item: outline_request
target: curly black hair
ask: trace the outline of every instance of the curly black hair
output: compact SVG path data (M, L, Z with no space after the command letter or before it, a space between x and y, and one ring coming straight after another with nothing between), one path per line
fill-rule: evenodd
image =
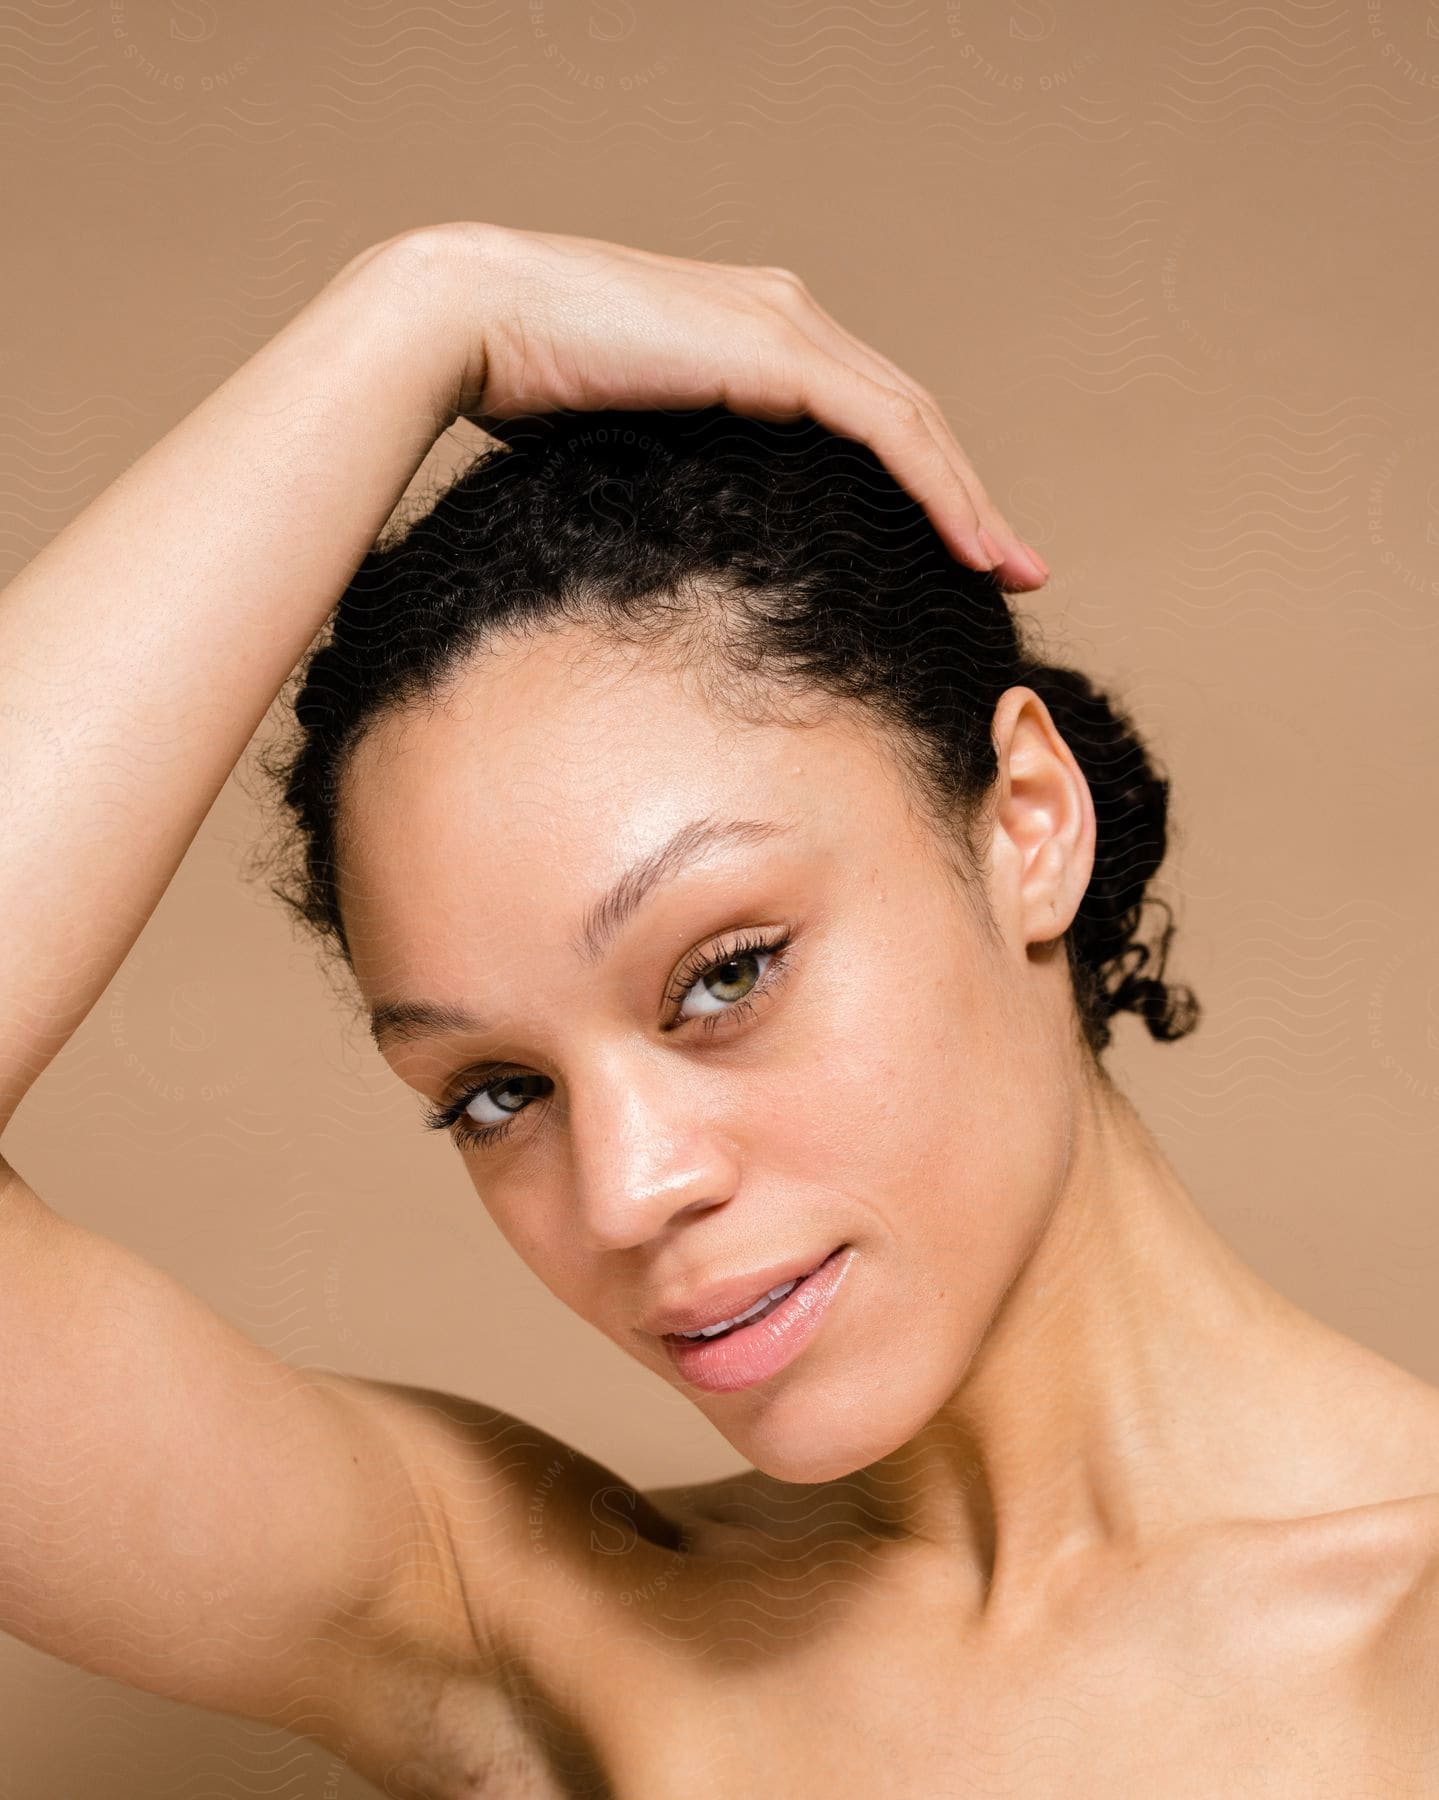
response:
M1168 791L1128 718L1079 671L1043 662L995 580L954 559L926 513L867 446L809 419L764 422L713 406L685 411L568 411L531 415L488 427L493 439L424 514L395 528L366 555L296 681L294 735L261 763L280 795L286 830L273 892L349 963L336 883L337 797L347 755L379 716L439 692L494 635L585 621L619 643L669 642L735 706L820 696L861 706L889 735L934 818L959 821L973 871L971 826L998 773L989 725L1002 692L1020 683L1040 694L1085 774L1096 810L1094 872L1065 940L1081 1035L1095 1060L1110 1043L1112 1016L1131 1010L1160 1042L1185 1036L1200 1018L1193 992L1164 981L1173 910L1145 892L1166 854ZM1155 943L1138 936L1146 904L1164 913Z

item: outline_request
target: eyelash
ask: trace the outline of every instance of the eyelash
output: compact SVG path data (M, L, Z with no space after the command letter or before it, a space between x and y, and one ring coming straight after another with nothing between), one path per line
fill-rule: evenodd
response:
M750 1015L755 997L770 990L784 973L791 934L785 933L773 938L747 934L716 953L704 948L693 954L677 972L666 998L674 1007L682 1004L689 991L705 973L748 955L767 954L770 959L752 992L730 1006L695 1020L681 1020L681 1024L697 1024L707 1036L715 1030L719 1021ZM525 1072L517 1070L494 1078L464 1092L451 1101L425 1109L423 1124L426 1130L449 1130L459 1148L492 1146L504 1138L527 1107L519 1109L505 1124L482 1126L466 1120L465 1110L480 1093L507 1085Z

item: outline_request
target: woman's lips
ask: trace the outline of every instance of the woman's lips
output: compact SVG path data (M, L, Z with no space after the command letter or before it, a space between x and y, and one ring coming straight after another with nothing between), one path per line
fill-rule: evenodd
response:
M732 1324L757 1304L766 1302L777 1288L786 1287L814 1273L821 1259L809 1260L807 1254L778 1261L762 1269L748 1271L741 1276L714 1281L701 1289L692 1285L681 1300L671 1305L657 1305L641 1322L641 1329L655 1336L683 1336L727 1320Z
M681 1377L691 1385L708 1392L738 1391L779 1371L797 1356L820 1326L854 1257L854 1248L842 1244L766 1313L714 1338L688 1340L667 1335L661 1340Z

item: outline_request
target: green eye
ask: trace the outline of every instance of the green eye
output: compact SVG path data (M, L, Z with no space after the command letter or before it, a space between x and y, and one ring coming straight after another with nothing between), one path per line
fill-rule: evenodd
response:
M677 1014L677 1019L713 1018L738 1006L764 985L771 966L781 962L787 939L769 942L748 941L736 945L720 957L699 964L688 978L682 977L682 998Z
M709 995L720 1001L728 1003L743 998L759 980L761 971L759 958L752 952L717 965L700 979Z

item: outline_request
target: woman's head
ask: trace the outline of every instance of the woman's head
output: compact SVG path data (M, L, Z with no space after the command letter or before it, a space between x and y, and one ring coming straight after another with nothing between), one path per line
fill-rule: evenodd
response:
M1162 982L1168 923L1154 948L1137 938L1146 885L1164 856L1166 789L1125 722L1081 676L1039 662L994 582L955 563L925 516L867 448L809 421L765 424L713 408L688 414L566 413L516 421L425 516L375 550L358 571L295 699L300 738L273 767L295 821L293 871L278 891L345 956L392 1067L438 1111L459 1100L463 1155L498 1226L551 1290L630 1352L680 1385L751 1461L785 1479L818 1480L877 1460L923 1425L962 1377L996 1305L1040 1237L1065 1178L1075 1110L1123 1009L1165 1040L1192 1028L1193 997ZM730 1278L811 1267L843 1244L845 1275L826 1326L782 1372L727 1391L694 1388L672 1362L653 1317Z

